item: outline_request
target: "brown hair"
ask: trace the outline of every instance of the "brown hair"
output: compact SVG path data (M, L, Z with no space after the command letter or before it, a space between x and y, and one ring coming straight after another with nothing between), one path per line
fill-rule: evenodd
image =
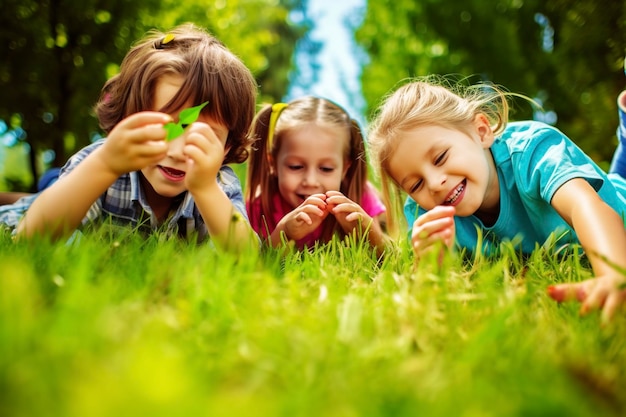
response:
M105 83L95 110L102 129L107 133L124 118L134 113L149 110L157 110L167 113L177 111L191 101L193 106L209 101L201 112L225 125L229 132L226 144L231 147L223 163L240 163L246 160L251 142L250 127L254 117L257 88L256 83L249 69L217 39L204 30L188 22L164 33L154 30L132 47L123 60L119 72ZM177 95L161 109L153 109L154 90L158 79L165 74L175 74L183 76L185 80Z
M307 96L289 102L277 119L272 140L271 149L267 149L272 105L266 105L259 111L253 124L253 134L255 141L254 150L250 156L246 186L246 201L250 204L259 197L261 204L260 218L256 218L257 213L249 212L251 225L266 225L270 232L276 227L270 214L272 210L271 205L273 196L279 193L278 180L275 174L271 174L270 156L275 160L281 145L282 139L294 128L306 123L312 122L336 128L344 131L345 135L338 136L338 139L345 140L344 158L350 165L341 183L339 191L356 203L360 204L367 177L367 166L365 149L362 132L357 122L351 118L345 110L330 100L311 96ZM328 216L323 225L322 239L327 242L335 232L343 233L333 216Z

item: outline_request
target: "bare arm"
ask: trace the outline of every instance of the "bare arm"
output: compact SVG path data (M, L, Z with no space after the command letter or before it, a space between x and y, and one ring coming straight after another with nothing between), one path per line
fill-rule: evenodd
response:
M195 202L205 222L212 241L227 250L238 252L251 248L253 249L258 248L258 241L250 225L244 219L235 208L233 204L226 194L216 182L193 194Z
M580 298L584 299L582 307L583 312L598 308L603 308L603 320L607 320L612 316L619 305L625 301L624 291L619 287L626 282L626 277L621 271L626 270L626 230L620 216L598 196L597 192L583 179L576 178L569 181L559 188L553 198L551 203L556 210L575 230L582 246L590 260L596 280L593 285L586 284L587 292Z
M72 172L60 179L42 193L33 203L17 228L17 237L29 237L39 234L48 234L54 238L60 238L73 232L79 225L91 206L119 176L124 173L140 169L151 163L155 163L164 157L167 147L164 141L165 133L162 125L170 120L169 115L153 112L142 112L131 116L123 120L113 129L103 145L85 158Z
M193 195L195 203L206 225L212 241L221 247L227 250L238 252L250 248L254 249L258 248L258 241L255 234L250 225L237 211L229 198L219 185L216 178L224 160L225 150L224 145L216 135L210 126L204 123L193 123L185 136L184 154L187 158L187 173L185 179L185 183L189 192Z

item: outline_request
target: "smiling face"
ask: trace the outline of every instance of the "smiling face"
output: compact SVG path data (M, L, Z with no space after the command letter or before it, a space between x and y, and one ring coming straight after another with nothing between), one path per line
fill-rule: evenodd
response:
M185 143L182 136L169 142L166 157L157 164L145 167L141 171L143 175L157 194L163 197L174 197L187 190L184 181L187 167L187 159L183 152ZM168 74L159 78L156 85L153 110L157 111L162 108L176 95L185 80L179 75ZM196 121L207 123L213 130L221 142L225 145L228 134L227 128L223 125L202 114ZM173 119L177 120L180 110L172 115ZM184 108L191 107L193 103L189 103Z
M310 195L332 190L339 191L341 186L341 182L349 166L344 154L349 140L348 133L341 129L326 126L311 122L291 129L283 134L273 166L274 173L277 175L279 192L284 199L294 208L298 206Z
M390 155L387 166L390 177L422 207L427 211L439 205L448 205L455 206L457 215L461 216L480 215L481 212L493 214L499 209L499 194L498 181L493 160L489 148L493 142L493 134L486 119L478 115L468 133L455 129L432 125L421 126L409 130L398 136L396 147Z

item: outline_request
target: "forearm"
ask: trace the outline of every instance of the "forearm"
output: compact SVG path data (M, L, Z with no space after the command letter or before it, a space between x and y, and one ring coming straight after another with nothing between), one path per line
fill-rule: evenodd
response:
M584 207L573 211L572 224L577 233L579 240L591 263L595 276L610 274L615 275L618 269L626 270L626 263L624 255L626 251L626 231L621 218L612 208L605 204L598 204L591 213L587 212Z
M240 252L249 248L258 248L258 243L254 232L249 224L235 208L233 204L225 193L216 182L200 192L193 194L195 202L202 216L212 240L219 246L229 251Z
M74 170L41 193L34 201L17 228L17 237L29 237L39 234L46 234L55 239L72 233L80 224L91 206L106 190L117 179L116 175L108 170L99 157L96 151L79 164Z
M275 229L273 230L268 239L271 246L275 248L282 246L283 240L283 236L285 236L288 240L288 236L286 234L285 228L279 223Z

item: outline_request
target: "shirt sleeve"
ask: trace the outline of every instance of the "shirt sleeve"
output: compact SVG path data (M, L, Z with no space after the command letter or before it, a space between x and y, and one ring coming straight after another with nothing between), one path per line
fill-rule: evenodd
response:
M59 179L62 178L71 172L89 155L96 149L102 145L105 139L101 139L85 147L73 155L60 170ZM102 212L102 201L99 197L90 208L89 208L85 217L82 221L83 226L99 217Z
M249 221L245 204L241 184L237 176L231 168L223 165L218 174L218 181L221 187L237 211L249 222Z
M577 145L561 132L551 126L537 123L526 132L516 133L529 136L522 142L524 146L511 154L514 172L517 177L517 182L520 193L529 198L541 199L550 203L557 190L566 182L575 178L582 178L588 181L597 192L603 185L602 173L598 172L599 168L593 162Z
M361 200L361 206L366 213L372 217L375 217L385 212L386 208L379 196L377 191L371 183L367 180Z

